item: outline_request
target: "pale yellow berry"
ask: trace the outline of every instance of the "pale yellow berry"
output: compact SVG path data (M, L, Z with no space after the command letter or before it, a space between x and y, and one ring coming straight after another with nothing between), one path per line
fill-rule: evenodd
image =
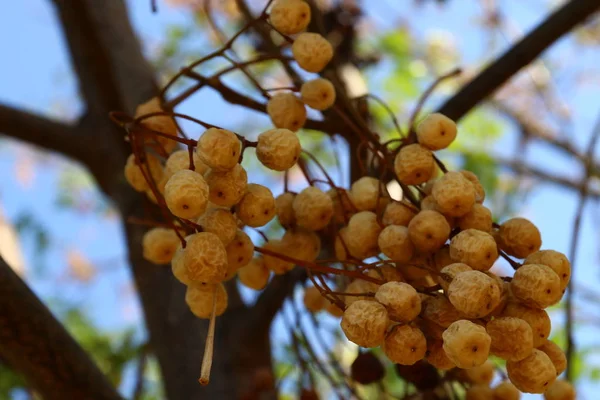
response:
M468 213L475 203L475 191L472 184L459 172L447 172L444 176L437 180L433 186L432 193L436 203L437 210L448 216L455 217L460 217Z
M457 367L448 357L446 353L443 348L443 341L440 339L436 339L427 337L427 347L426 358L427 362L436 368L442 370L447 370Z
M228 267L226 279L232 278L238 270L249 263L253 256L254 250L254 246L249 236L243 231L238 229L235 234L233 239L226 247Z
M385 209L384 213L382 217L382 221L384 225L396 225L407 226L411 220L418 212L413 206L406 202L401 201L399 202L393 201L388 204Z
M382 230L378 238L378 246L383 253L392 260L401 263L408 262L412 257L415 250L408 233L408 228L404 226L390 225Z
M336 93L334 86L329 80L322 78L317 78L306 82L301 87L301 98L304 103L310 107L317 110L324 110L329 108L335 103Z
M380 181L371 177L362 177L353 183L350 190L350 197L354 205L358 211L376 211L380 197L388 197L387 191Z
M324 69L325 67L333 57L333 48L327 39L316 33L301 33L295 40L292 46L293 57L301 68L309 72L317 73Z
M544 400L576 400L576 391L573 385L569 382L565 380L557 380L552 384L550 385L544 394Z
M293 262L285 260L277 256L278 255L290 256L289 252L289 248L280 240L270 240L262 247L271 252L277 253L274 255L270 255L266 253L263 254L264 263L267 268L273 272L278 275L284 274L294 268L295 264Z
M431 151L418 144L411 144L401 148L395 158L394 164L394 168L397 178L403 183L407 185L417 185L426 182L431 178L435 163Z
M141 119L141 124L148 129L162 133L176 138L178 135L177 125L172 117L165 115L157 115ZM168 153L174 150L178 142L168 137L154 134L151 132L143 132L144 136L144 141L147 143L158 143L160 147ZM135 113L135 119L152 113L163 112L160 102L160 98L154 97L148 101L138 106Z
M232 169L238 163L241 153L241 143L239 139L233 132L223 129L213 128L209 128L199 138L196 151L201 160L212 170L223 172Z
M501 293L500 288L494 280L485 274L479 271L468 271L457 274L448 287L448 297L450 301L459 312L469 318L481 318L491 313L500 301L500 297Z
M222 315L225 311L228 305L228 296L226 291L224 285L219 283L220 284L194 284L187 287L185 298L186 303L194 315L202 319L209 319L213 309L213 299L216 299L216 306L215 315L218 316ZM216 297L213 295L216 290Z
M166 162L165 167L165 174L169 177L179 170L189 169L190 165L190 155L189 150L183 149L174 152L169 156ZM192 152L192 155L194 167L194 171L202 175L208 170L208 166L204 164L196 152Z
M306 113L306 109L303 103L292 93L278 93L271 98L267 103L267 112L276 128L286 129L294 132L303 127L307 117Z
M485 232L490 232L492 229L492 215L490 210L486 207L480 204L475 203L469 212L456 220L456 224L461 230L474 229Z
M155 264L168 264L172 259L176 251L180 245L180 240L173 229L157 228L153 228L145 233L142 240L143 256L145 259Z
M439 249L444 245L450 234L450 226L443 215L435 211L430 210L426 210L418 213L410 222L408 226L409 236L418 251L425 253L433 252Z
M427 348L426 338L421 330L415 327L408 325L395 325L386 336L382 347L385 355L394 363L402 365L412 365L424 358Z
M473 229L468 229L459 233L452 238L450 245L450 257L455 261L465 263L475 270L486 271L490 269L498 258L497 246L493 236L485 232Z
M286 192L275 198L276 213L280 224L284 227L289 227L295 223L295 216L292 204L296 195L290 192Z
M392 264L388 264L375 268L370 269L367 271L367 275L374 278L382 280L386 282L404 282L405 279L402 273Z
M491 353L505 360L516 361L521 360L530 355L533 349L533 333L531 327L525 320L514 317L496 317L487 323L486 329L492 340L491 345Z
M502 281L502 285L499 285L501 289L501 296L500 303L496 307L489 315L496 317L501 315L506 307L512 295L510 292L510 283ZM487 271L486 274L491 274L491 272Z
M364 300L358 300L350 305L344 312L340 325L347 338L354 343L362 347L370 348L379 346L383 343L387 326L389 322L387 311L384 306L374 301Z
M562 296L562 292L560 288L560 280L557 274L549 267L539 264L528 264L520 266L515 273L511 282L511 290L514 296L522 303L530 307L543 309L558 302Z
M270 270L265 265L262 257L252 259L247 265L241 267L238 271L238 278L241 284L249 288L256 290L262 290L267 285L270 274Z
M436 277L436 280L440 285L446 293L450 284L455 277L460 273L468 271L472 271L472 269L467 265L463 263L453 263L443 267L440 271L441 275Z
M428 195L421 200L420 206L421 210L432 210L437 211L437 204L434 197L432 195Z
M382 229L377 220L376 214L370 211L362 211L353 215L350 219L346 236L346 245L351 255L359 259L364 259L379 254L378 241L378 237Z
M502 224L499 230L499 244L500 248L509 254L519 258L524 258L539 250L542 243L541 235L537 227L527 219L521 218L512 218Z
M290 251L294 259L311 262L316 260L319 255L321 248L321 238L314 232L300 228L294 228L286 231L281 240Z
M390 319L400 322L409 322L418 316L421 311L421 301L417 292L411 285L403 282L388 282L378 287L375 298L378 302L386 307Z
M293 201L293 207L297 225L306 229L317 231L322 229L329 224L334 212L333 203L329 195L322 191L318 188L313 186L309 186L296 195Z
M214 208L207 211L198 219L197 224L201 226L205 232L211 232L218 236L222 243L226 246L233 240L238 230L236 218L233 215L229 210L220 208Z
M180 170L170 177L165 186L165 201L169 209L175 216L186 219L193 219L197 218L204 213L208 205L209 193L209 187L202 175L190 170Z
M547 339L542 345L537 347L537 349L544 352L550 359L555 367L557 376L561 374L566 370L567 362L566 356L563 350L555 343Z
M491 339L484 328L468 320L460 320L451 324L443 333L443 347L450 359L455 363L457 367L465 369L475 367L481 365L487 360L489 353Z
M493 395L493 389L486 384L475 384L467 389L465 397L465 400L488 400L492 399Z
M175 278L185 285L190 285L195 283L188 277L184 262L184 248L179 247L176 251L171 261L171 265L173 276L174 274Z
M231 207L238 203L246 192L247 186L247 172L240 164L236 164L232 169L224 172L219 172L214 170L210 170L204 175L209 187L209 200L216 205L224 207Z
M138 160L139 166L136 162L135 155L131 154L128 158L124 170L124 174L127 181L136 191L142 192L148 190L150 186L146 178L154 180L155 184L159 183L163 177L164 172L159 160L150 154L145 155L145 161Z
M316 287L312 286L305 289L304 294L303 301L305 306L307 310L314 313L320 311L325 308L326 304L326 298L322 296L320 292Z
M341 223L345 222L357 211L350 198L349 192L343 189L337 188L333 188L327 191L327 193L332 200L334 209L333 221L337 223Z
M506 306L504 310L501 314L503 316L519 318L526 321L531 327L533 335L533 346L536 347L542 345L549 336L551 329L551 321L546 311L538 309L529 308L522 304L510 301Z
M506 380L500 383L495 387L493 389L493 400L519 400L521 396L519 391L510 381Z
M553 250L541 250L531 254L524 260L523 264L541 264L549 267L559 276L561 283L561 290L564 291L567 287L571 277L571 269L570 262L564 254Z
M355 279L347 286L344 292L348 294L365 294L365 296L344 296L344 303L348 306L359 300L373 300L373 296L377 291L380 286L372 282L361 279ZM371 294L371 296L366 296L367 294Z
M219 238L214 234L206 232L201 232L190 235L186 239L186 246L184 250L183 262L189 279L195 282L214 283L219 283L225 279L227 271L227 254L224 246Z
M440 113L431 113L417 125L416 132L419 143L423 146L431 150L438 150L446 148L456 139L457 129L455 122Z
M256 156L261 163L268 168L277 171L284 171L294 166L297 161L301 151L300 141L295 133L288 129L272 129L259 134L256 149Z
M494 364L489 360L481 365L473 368L467 369L464 371L465 375L469 382L476 384L481 384L489 386L494 376L495 368Z
M521 392L530 393L544 393L556 379L556 370L549 357L542 351L534 349L531 355L520 361L507 361L506 366L508 376L511 381Z
M465 170L461 170L460 172L466 179L470 181L474 188L475 194L476 202L482 204L485 199L485 191L478 178L473 172Z
M278 0L274 2L269 14L269 19L272 26L280 32L286 35L296 34L304 30L310 22L311 18L311 13L310 6L305 1L299 0Z
M447 298L441 295L427 297L422 303L422 317L442 327L447 328L453 323L465 317L451 304Z
M236 216L245 224L252 227L258 227L266 225L275 216L275 200L271 192L267 187L257 184L248 184L246 192L240 201L236 206Z

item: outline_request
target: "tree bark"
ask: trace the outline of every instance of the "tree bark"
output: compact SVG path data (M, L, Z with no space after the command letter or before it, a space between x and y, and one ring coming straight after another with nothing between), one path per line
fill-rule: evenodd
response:
M48 309L10 267L0 257L0 333L0 358L6 360L11 367L23 374L27 381L47 400L82 399L117 400L122 399L108 380L79 345L56 319Z

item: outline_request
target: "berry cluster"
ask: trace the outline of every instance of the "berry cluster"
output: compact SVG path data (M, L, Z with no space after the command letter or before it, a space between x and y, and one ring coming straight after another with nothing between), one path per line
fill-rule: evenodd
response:
M226 312L228 299L223 282L236 276L240 283L254 290L264 289L272 274L285 274L297 266L305 268L313 285L304 291L304 304L311 313L324 310L341 319L341 329L349 340L366 349L381 346L384 353L394 364L409 365L424 362L467 384L467 399L517 399L520 392L545 393L548 399L574 398L572 386L556 379L565 369L566 359L559 347L549 340L550 320L544 309L559 302L570 279L570 263L564 255L552 250L541 250L542 238L536 226L524 218L514 218L497 225L490 210L484 205L485 192L476 175L468 171L448 171L433 152L447 148L457 136L457 127L451 119L436 113L428 115L404 138L383 144L369 136L368 149L373 153L375 172L368 170L347 189L337 186L313 156L309 155L328 179L321 181L307 177L309 185L298 193L287 190L275 198L268 187L248 182L248 173L240 164L246 147L255 147L257 160L272 171L286 171L295 166L303 152L296 132L306 124L308 107L322 111L336 106L336 89L329 80L317 76L294 90L271 95L265 107L275 128L262 132L254 143L229 130L209 125L197 141L179 137L173 113L163 110L157 97L138 107L136 118L128 131L134 151L125 165L125 178L135 190L142 192L163 209L169 223L149 230L143 238L143 257L156 264L171 263L174 276L187 286L186 303L198 318L212 318ZM333 46L321 35L304 31L310 21L310 7L302 0L277 0L271 7L269 21L272 27L293 42L290 49L299 67L310 73L320 73L333 58ZM256 246L244 229L263 227L276 217L286 233ZM492 389L490 385L494 372L490 355L506 360L507 379ZM514 276L499 276L490 270L501 256L515 268ZM385 184L393 177L403 189L403 199L393 201ZM324 252L335 256L324 260L318 257ZM176 150L178 141L188 148Z

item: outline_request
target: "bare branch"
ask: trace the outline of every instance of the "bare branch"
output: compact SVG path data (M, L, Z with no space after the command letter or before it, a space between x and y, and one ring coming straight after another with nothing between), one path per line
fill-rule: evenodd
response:
M45 399L51 400L76 399L96 399L117 400L121 398L103 374L85 352L37 297L6 263L1 257L0 260L0 329L0 357L8 361L11 366L24 375L27 381L41 393Z
M549 17L477 76L444 104L437 111L456 121L460 119L481 102L499 88L522 68L530 63L557 40L600 8L600 2L587 0L571 0Z
M79 135L75 126L70 125L11 107L6 105L0 104L0 133L36 146L49 150L61 153L69 157L84 163L91 154L88 144L90 144L83 136Z

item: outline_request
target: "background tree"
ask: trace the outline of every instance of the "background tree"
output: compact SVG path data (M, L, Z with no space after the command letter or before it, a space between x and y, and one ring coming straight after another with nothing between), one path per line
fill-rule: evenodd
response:
M172 74L190 55L184 44L202 33L214 35L216 48L255 15L262 5L237 1L233 13L226 7L212 10L204 4L196 4L188 11L197 17L191 28L178 27L158 57L156 71L144 57L122 2L56 1L52 3L65 38L85 109L74 124L54 121L5 105L0 106L0 131L9 136L60 153L83 164L123 218L130 266L142 304L150 344L132 344L123 333L119 347L96 353L110 366L122 365L134 355L153 354L159 365L167 398L195 398L202 393L208 398L233 398L254 384L257 372L273 369L269 327L272 320L303 276L295 273L275 279L251 306L242 301L231 284L229 310L219 321L212 385L202 389L196 382L206 329L204 322L194 318L183 302L184 289L164 268L153 266L142 260L140 240L146 227L127 223L127 217L146 219L150 205L126 185L121 170L130 151L121 131L107 117L110 111L120 110L132 114L136 106L157 93L157 81ZM438 109L457 121L488 99L488 104L474 111L464 124L466 132L498 132L507 118L518 127L521 152L531 142L541 142L577 161L586 171L580 176L557 174L531 161L491 156L483 138L470 138L456 147L454 162L487 177L487 187L497 190L498 210L510 215L514 209L515 193L522 194L523 177L530 176L581 193L582 205L587 197L598 198L598 188L585 182L599 172L592 153L568 135L558 134L564 124L552 85L523 75L501 91L496 92L508 79L539 56L545 49L592 14L597 7L590 2L573 0L549 16L547 20L480 73L467 71L460 84L447 84L445 92L457 91ZM25 377L27 384L12 379L9 386L32 387L50 398L112 397L118 397L87 357L3 262L1 275L3 284L0 353L7 365ZM432 54L420 54L418 46L410 47L411 35L405 28L380 32L372 38L362 38L357 23L361 18L361 4L343 3L323 6L321 21L310 29L322 32L337 45L336 62L326 71L333 81L351 91L356 83L342 73L352 67L378 68L377 59L386 60L391 71L386 81L378 80L370 92L383 93L400 121L410 118L409 110L427 82L456 66L451 54L435 54L435 45L427 48ZM225 101L262 113L265 109L263 102L252 97L252 88L239 77L231 83L201 82L217 91ZM255 24L238 51L281 58L279 43L270 35L266 24ZM366 116L384 137L391 137L394 130L384 109L366 98L360 102L344 104L347 113ZM307 127L342 137L348 145L348 154L354 155L358 144L341 119L330 115L324 122L315 120ZM486 3L484 22L491 32L503 25L499 7ZM284 73L272 65L251 72L261 79L270 78L285 82ZM20 228L33 232L42 248L46 242L43 229L30 220L20 220ZM593 40L594 23L578 33L581 41ZM99 344L106 347L107 339L95 336L88 342L80 339L86 348ZM514 170L518 178L500 182L498 174L506 169ZM61 320L85 327L81 315L69 314ZM106 371L116 384L122 371ZM357 176L357 163L351 161L348 175ZM547 107L543 113L523 111L541 107ZM415 74L417 68L424 68L425 73ZM380 89L384 86L392 89L390 93Z

